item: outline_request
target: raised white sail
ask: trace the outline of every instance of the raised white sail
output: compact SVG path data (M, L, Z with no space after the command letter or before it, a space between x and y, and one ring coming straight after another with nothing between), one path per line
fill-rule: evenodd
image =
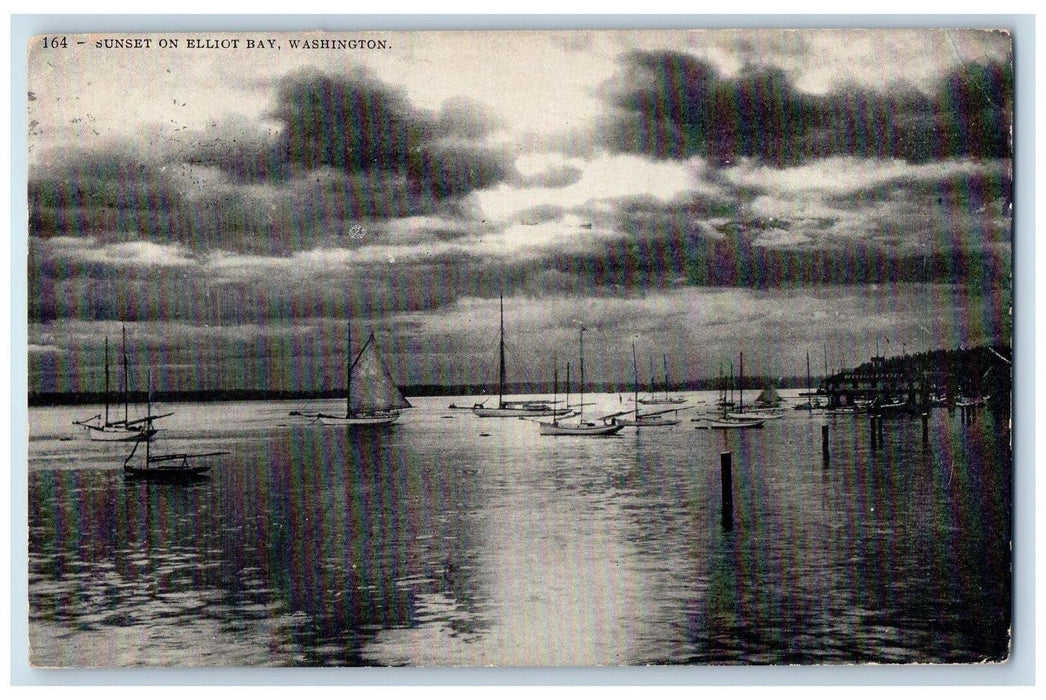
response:
M344 416L321 414L315 414L320 422L327 425L386 425L394 422L400 417L400 410L413 407L399 390L377 348L374 334L371 333L363 347L349 366L347 372L346 412ZM351 329L348 342L351 349Z
M348 415L371 414L413 407L396 385L387 366L379 353L378 353L373 332L356 358L349 372L350 380L349 384Z

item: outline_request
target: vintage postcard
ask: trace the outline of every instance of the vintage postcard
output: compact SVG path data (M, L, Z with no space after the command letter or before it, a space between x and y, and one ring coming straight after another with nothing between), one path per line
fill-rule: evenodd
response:
M343 666L524 667L1001 663L1011 658L1014 43L1002 29L825 29L67 34L35 35L28 47L28 660L35 668Z

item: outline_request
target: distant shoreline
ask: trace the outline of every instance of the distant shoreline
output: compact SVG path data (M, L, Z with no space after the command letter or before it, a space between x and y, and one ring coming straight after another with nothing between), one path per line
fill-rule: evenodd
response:
M993 385L986 380L986 368L993 366L1009 368L1011 349L1000 345L997 349L981 346L976 348L931 351L877 359L892 371L909 372L915 376L927 367L932 367L937 375L933 384L962 386L976 396ZM317 392L266 390L206 390L153 392L153 402L178 402L263 401L295 400L300 401L345 399L345 388L335 388ZM480 397L496 394L496 387L473 384L454 385L416 384L398 387L406 397ZM104 392L30 392L27 397L28 406L101 405L106 401ZM744 391L758 391L770 386L780 389L805 389L808 383L806 376L744 376ZM724 376L676 383L667 388L668 392L721 390L730 383ZM551 395L555 388L552 382L507 384L505 388L505 395ZM586 382L585 392L630 394L635 390L631 382ZM656 384L652 391L648 383L639 388L643 394L666 392L664 384ZM147 397L144 391L131 392L130 402L145 403ZM813 375L808 382L813 387L819 387L825 378L821 375ZM110 406L121 402L122 395L113 391L110 395ZM867 362L855 367L854 371L872 371L872 362ZM578 390L575 384L570 391ZM565 390L561 383L559 391Z
M344 399L346 391L342 388L316 392L276 391L253 390L187 391L153 392L153 401L195 403L231 401L331 400ZM480 397L498 393L495 387L491 388L472 385L408 385L398 387L406 397ZM102 392L29 392L28 407L76 405L102 405L106 395ZM550 382L546 384L513 384L506 386L505 395L553 394L554 386ZM721 379L709 379L673 385L667 391L672 392L717 390L721 385ZM596 393L631 393L635 390L631 384L615 383L586 383L585 391ZM805 388L806 378L785 377L773 379L773 385L778 389ZM769 378L745 377L745 390L761 390L771 382ZM130 403L146 403L146 392L137 391L130 394ZM122 395L114 391L110 396L110 404L122 403ZM640 393L650 394L649 387L640 387ZM663 385L655 388L654 393L664 393ZM820 376L812 379L815 386L820 382ZM558 392L565 390L561 384Z

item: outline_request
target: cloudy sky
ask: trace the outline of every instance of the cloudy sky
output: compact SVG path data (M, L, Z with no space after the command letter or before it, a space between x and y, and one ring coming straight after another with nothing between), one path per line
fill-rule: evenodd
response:
M242 34L237 49L187 48L187 41L219 35L147 35L151 48L95 48L100 35L69 51L32 50L29 59L29 390L99 390L103 344L127 326L132 363L152 366L161 388L314 389L342 386L347 322L351 317L355 349L373 329L401 383L482 383L495 373L498 295L503 294L515 379L547 379L554 348L562 361L576 353L577 328L586 324L586 368L594 380L631 380L631 341L642 358L667 356L673 379L714 376L743 350L747 374L804 374L807 351L815 368L851 366L868 358L878 341L885 353L1004 341L1011 336L1012 43L1005 33L921 29L313 34ZM294 50L292 38L376 40L385 48ZM246 49L246 39L272 39L273 48ZM175 50L158 47L164 37L181 39Z

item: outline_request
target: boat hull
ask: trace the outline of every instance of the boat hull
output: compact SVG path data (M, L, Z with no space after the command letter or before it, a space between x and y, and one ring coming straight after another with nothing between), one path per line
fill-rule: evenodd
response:
M569 425L554 423L540 423L539 428L541 435L558 436L605 436L612 435L622 430L625 426L620 423L603 425L591 424L581 424Z
M110 427L101 427L86 425L81 425L88 439L92 441L105 442L134 442L145 439L157 433L156 429L143 430L109 426Z
M762 420L772 420L781 418L784 414L779 412L756 411L750 412L733 412L727 413L727 417L731 420L745 421Z
M317 419L321 424L326 426L365 427L377 427L390 425L394 423L399 419L400 415L396 414L381 414L362 416L349 416L349 417L318 414Z
M536 417L548 417L558 415L562 415L567 412L566 409L538 408L513 408L509 407L497 408L489 408L476 407L472 409L475 416L486 418Z
M677 419L655 419L645 420L641 419L637 420L631 419L618 419L618 423L626 426L637 427L665 427L677 425L680 421Z
M677 405L685 403L688 400L684 398L671 398L669 399L641 399L637 402L644 405Z
M762 428L765 422L765 419L755 420L724 420L708 419L701 425L696 427L700 429L749 429Z

